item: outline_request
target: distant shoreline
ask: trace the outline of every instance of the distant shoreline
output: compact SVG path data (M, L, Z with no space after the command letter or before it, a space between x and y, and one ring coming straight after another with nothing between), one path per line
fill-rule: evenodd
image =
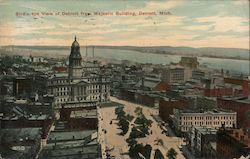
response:
M189 53L187 53L183 51L178 51L178 49L185 49L185 48L194 50L199 49L199 48L180 47L170 47L168 48L173 49L169 51L167 47L169 46L165 46L145 47L125 46L88 46L88 49L92 49L93 47L97 49L108 49L121 50L134 51L139 52L145 54L149 53L150 54L157 54L169 56L173 55L180 56L198 57L209 58L222 59L239 60L246 61L250 61L250 53L248 54L246 53L248 49L242 49L226 48L224 49L231 50L229 49L236 50L243 50L246 52L244 53L239 53L242 54L246 54L244 55L249 57L240 57L239 55L235 56L215 55L214 54L216 53L211 53L211 55L207 55L210 53L199 53L201 52L197 51L194 53L190 53L189 49ZM5 51L12 48L17 49L42 50L46 50L50 51L55 50L68 50L71 48L68 46L2 46L0 49L0 53L4 55L4 52L8 52L14 55L15 55L15 52L11 51ZM211 49L216 49L223 50L223 48L208 48ZM86 47L87 46L82 46L82 50L84 51ZM45 54L43 55L37 55L40 56L46 56ZM201 49L207 49L205 48L200 48ZM167 49L163 48L166 47ZM218 52L218 50L215 51Z
M210 58L225 59L238 60L250 61L250 58L238 57L231 57L223 56L207 55L197 55L193 54L177 53L171 53L163 52L165 53L161 52L145 52L137 50L129 49L111 48L113 49L120 50L121 50L138 51L136 52L145 53L156 54L165 55L173 56L175 55L180 56L195 57L193 56L197 57Z

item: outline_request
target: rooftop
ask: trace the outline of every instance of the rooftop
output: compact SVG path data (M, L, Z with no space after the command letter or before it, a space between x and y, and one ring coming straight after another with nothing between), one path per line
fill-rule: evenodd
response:
M74 101L70 101L64 104L63 107L64 108L78 108L83 107L96 106L96 102L98 101L92 101L94 100L90 101L80 101L78 102Z
M97 113L96 109L93 109L89 110L80 110L72 111L70 115L70 118L97 118Z
M168 68L173 69L184 69L184 67L180 65L170 65L170 67Z
M28 116L23 116L19 115L11 116L6 116L1 120L17 120L23 118L27 119L28 120L44 120L50 118L50 116L46 114L33 115L31 114Z
M145 78L139 81L136 85L138 87L140 87L144 85L144 87L152 88L156 87L156 86L161 80L157 78L147 78L149 77Z
M249 147L250 149L250 138L248 133L250 133L246 131L248 130L240 129L232 129L230 130L229 128L229 136L230 136L239 141L242 143L246 144L248 148Z
M221 98L224 100L228 100L235 101L241 103L250 104L250 98L244 97L225 97Z
M223 114L227 113L226 114L230 113L232 114L236 114L236 112L230 110L220 109L215 109L208 111L199 110L195 109L196 110L192 109L193 110L187 109L174 109L175 115L176 113L179 114L195 114L193 113L198 114L212 114L210 115L219 114Z
M74 140L78 140L83 139L91 135L97 131L95 130L86 130L84 131L71 131L57 132L55 131L51 132L48 138L48 143L58 141L56 142Z
M214 129L215 128L201 127L195 127L196 130L200 132L200 133L204 135L209 134L214 134L215 135L216 134L218 130Z
M10 129L1 129L0 132L0 138L4 138L4 141L8 143L10 143L12 142L16 144L16 143L21 142L25 140L32 140L39 139L41 136L41 128L12 128Z
M81 158L83 159L98 158L98 150L99 146L97 140L97 134L96 130L84 130L86 131L81 131L61 132L51 132L51 133L48 139L48 143L46 147L43 150L40 158L45 159L58 159L69 159L67 158L76 159Z
M57 73L52 76L50 77L53 78L63 78L68 77L68 73Z

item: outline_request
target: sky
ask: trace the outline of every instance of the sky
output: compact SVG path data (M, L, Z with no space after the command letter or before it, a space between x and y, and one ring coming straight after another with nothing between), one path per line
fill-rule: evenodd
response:
M79 45L114 45L121 46L125 45L136 46L174 46L203 47L242 48L249 49L249 1L245 0L232 1L230 0L213 0L209 1L203 0L191 0L187 1L177 0L160 1L132 0L87 0L83 1L79 0L18 0L0 0L0 46L7 45L47 45L70 46L76 34ZM136 13L136 16L127 15L117 16L115 12L125 12ZM113 13L113 15L99 16L101 15L94 15L95 12L104 13ZM155 12L155 15L138 15L139 12L150 13ZM64 12L78 13L78 15L62 15ZM51 13L54 15L42 15L41 12ZM16 13L29 13L30 15L18 15ZM88 16L79 14L82 13L91 13ZM167 15L160 15L160 12L165 12ZM39 15L32 15L30 13L39 13Z

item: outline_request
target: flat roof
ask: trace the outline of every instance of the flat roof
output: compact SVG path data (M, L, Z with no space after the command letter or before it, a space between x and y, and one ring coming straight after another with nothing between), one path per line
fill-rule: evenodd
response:
M97 111L96 109L92 109L90 110L79 110L71 111L70 118L97 118Z
M4 120L17 120L23 117L28 120L44 120L49 118L50 116L48 114L44 114L40 115L41 114L37 115L31 115L27 117L28 116L17 116L19 115L13 116L7 116L2 119Z
M64 132L58 131L52 131L49 136L48 139L48 141L62 141L83 139L87 137L88 136L89 136L97 131L98 130L85 130L83 131L62 131Z
M79 157L83 159L89 159L90 156L93 156L90 158L96 158L98 154L98 145L94 145L90 146L86 146L74 147L70 147L63 149L58 149L50 150L50 152L47 156L43 156L47 159L48 158L52 158L69 159L67 158L74 159L79 159Z
M181 114L223 114L228 113L235 114L237 113L231 110L219 109L214 110L202 111L195 109L196 110L192 109L193 110L187 109L175 109L175 111Z
M214 128L200 127L195 127L195 129L196 129L202 134L216 134L218 130L214 129Z
M35 139L40 138L41 134L41 128L9 128L7 129L1 129L0 132L0 137L5 137L5 141L13 142L17 142L27 139Z
M250 98L244 97L223 97L221 99L226 100L237 101L235 102L250 104Z

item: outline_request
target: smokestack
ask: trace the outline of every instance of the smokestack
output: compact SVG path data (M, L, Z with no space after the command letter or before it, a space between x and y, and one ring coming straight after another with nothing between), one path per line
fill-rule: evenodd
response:
M94 45L92 48L92 56L94 59Z
M87 44L86 45L86 57L88 57L88 55Z

